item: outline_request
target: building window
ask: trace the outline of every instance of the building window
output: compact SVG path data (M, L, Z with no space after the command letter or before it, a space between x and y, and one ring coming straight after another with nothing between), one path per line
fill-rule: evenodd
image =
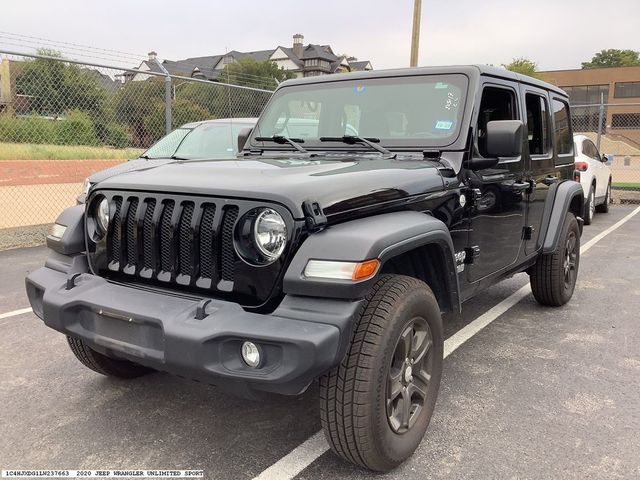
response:
M571 129L571 126L569 122L568 105L563 101L555 99L553 101L554 129L554 137L556 150L558 155L571 154L573 145Z
M636 129L640 128L640 113L621 113L619 114L613 114L611 127L614 129Z
M640 97L640 82L615 82L614 97L617 98L627 98Z
M577 105L600 104L601 100L601 96L607 104L609 92L609 85L583 85L581 86L568 86L562 87L567 93L570 99L570 103L573 105Z
M318 66L318 59L310 59L305 61L305 66L309 67L312 66Z

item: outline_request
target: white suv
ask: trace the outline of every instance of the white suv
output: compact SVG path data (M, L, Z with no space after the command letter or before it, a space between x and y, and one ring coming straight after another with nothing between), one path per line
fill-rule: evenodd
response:
M575 180L581 183L584 192L585 204L584 224L589 225L592 221L595 212L607 213L609 209L609 205L611 197L611 171L607 164L608 158L604 155L601 156L593 142L587 137L583 135L574 135L575 151Z

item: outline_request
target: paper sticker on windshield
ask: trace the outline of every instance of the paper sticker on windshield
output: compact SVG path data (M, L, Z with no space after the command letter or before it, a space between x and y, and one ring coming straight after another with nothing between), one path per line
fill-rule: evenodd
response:
M441 82L439 82L435 85L435 89L444 89L448 88L448 84Z
M449 130L453 127L453 122L449 121L441 121L443 120L437 122L435 126L435 129L442 130Z
M354 87L354 93L357 94L361 94L365 92L366 91L366 87L363 85L359 85Z

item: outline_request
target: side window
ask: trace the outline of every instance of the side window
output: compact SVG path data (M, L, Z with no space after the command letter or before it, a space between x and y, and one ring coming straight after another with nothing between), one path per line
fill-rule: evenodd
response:
M502 120L513 120L517 119L517 114L515 92L509 89L494 87L485 87L483 91L480 106L478 121L478 152L483 157L487 157L486 144L486 126L489 121Z
M528 139L529 151L530 155L543 155L549 152L549 147L548 105L546 98L536 94L527 93L525 97L526 101Z
M583 142L582 153L585 155L593 159L598 160L600 159L597 147L595 145L591 140L586 140Z
M556 150L558 155L572 154L572 138L570 121L568 106L564 101L554 99L553 102L554 128L554 141Z

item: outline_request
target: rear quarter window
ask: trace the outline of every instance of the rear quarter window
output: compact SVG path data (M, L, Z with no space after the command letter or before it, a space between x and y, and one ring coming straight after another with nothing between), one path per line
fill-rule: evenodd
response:
M573 152L573 144L570 120L569 109L568 105L565 101L557 99L553 99L554 133L554 143L557 155L571 155Z

